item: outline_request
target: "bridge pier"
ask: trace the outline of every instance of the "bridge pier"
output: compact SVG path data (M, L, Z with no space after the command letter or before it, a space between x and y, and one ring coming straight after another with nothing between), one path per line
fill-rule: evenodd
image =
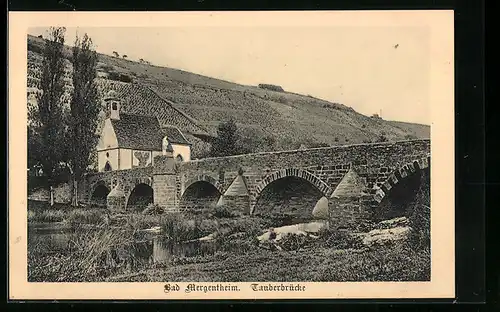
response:
M225 206L230 207L235 214L242 215L249 215L250 213L250 199L249 195L222 195L219 200L217 204L217 206Z
M179 210L179 201L177 193L177 175L176 164L173 155L167 154L166 156L156 157L154 161L155 165L153 173L153 181L154 203L164 207L165 211L173 212Z
M107 198L107 206L109 210L114 211L125 211L126 205L126 201L125 194L122 188L122 184L118 183L111 191L108 195Z

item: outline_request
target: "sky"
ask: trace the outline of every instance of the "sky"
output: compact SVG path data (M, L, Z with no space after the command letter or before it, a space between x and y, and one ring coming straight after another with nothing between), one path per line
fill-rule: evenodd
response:
M66 43L71 46L77 33L81 35L86 33L92 38L97 52L111 55L114 50L132 60L144 59L155 65L170 67L246 85L264 83L280 85L287 91L313 96L346 105L365 115L380 114L385 119L430 124L429 89L430 56L429 51L429 33L425 27L270 27L172 27L154 28L150 27L118 28L66 28ZM31 28L28 33L37 36L46 33L46 28Z

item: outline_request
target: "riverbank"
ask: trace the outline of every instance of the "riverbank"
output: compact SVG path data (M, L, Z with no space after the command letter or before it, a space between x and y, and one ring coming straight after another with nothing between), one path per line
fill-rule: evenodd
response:
M57 213L37 210L37 217L32 216L29 223L28 248L28 280L32 282L101 282L228 281L422 281L430 279L430 253L428 245L416 244L413 240L387 241L381 245L368 246L363 243L362 234L324 228L319 230L313 235L299 231L278 235L280 241L272 242L262 238L271 225L279 232L281 225L276 220L247 216L233 216L220 210L212 215L197 216L174 213L152 215L139 213L113 214L104 209L98 210L78 208L74 209L62 209ZM376 237L383 237L387 222ZM58 218L41 217L45 215L58 215ZM52 223L46 220L59 220Z
M223 253L199 258L185 259L173 263L128 274L111 277L105 280L111 282L206 282L248 282L252 281L269 282L305 282L309 281L320 282L367 281L430 281L430 253L423 251L416 252L407 247L398 246L380 250L357 250L353 249L339 250L328 248L320 248L306 249L288 252L280 251L258 250L241 254L235 252Z

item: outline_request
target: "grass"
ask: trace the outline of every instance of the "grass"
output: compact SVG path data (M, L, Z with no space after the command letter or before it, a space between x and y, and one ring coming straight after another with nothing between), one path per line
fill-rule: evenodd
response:
M381 250L337 250L329 248L308 249L292 252L269 251L260 249L241 253L234 252L230 253L225 252L181 262L171 266L145 270L133 276L125 276L114 281L141 282L158 282L162 281L179 282L241 282L258 281L262 282L325 281L427 281L430 277L430 254L423 252L419 253L413 252L411 248L400 246Z
M49 252L45 249L41 249L36 240L32 241L28 244L28 280L33 281L59 282L78 281L95 281L99 279L115 272L120 268L120 260L116 255L117 250L126 250L133 242L133 238L131 234L127 229L123 229L104 227L100 227L96 229L82 229L76 232L76 235L72 235L65 249L54 252Z
M42 236L30 238L28 245L28 275L30 281L64 282L95 281L157 282L166 280L174 282L196 281L200 282L275 281L424 281L430 279L430 258L428 210L416 209L410 219L415 230L408 241L374 249L367 248L354 236L345 231L331 230L322 230L316 239L300 235L289 234L284 236L279 244L283 250L275 250L272 243L261 245L256 238L271 226L269 219L252 216L233 217L221 209L213 215L187 215L179 213L158 214L138 213L108 215L105 210L90 209L58 210L31 209L29 213L30 220L62 220L71 224L75 231L63 247L54 245ZM213 234L214 239L208 249L199 248L193 257L175 253L160 263L150 263L151 252L146 257L138 256L138 230L160 225L166 241L176 244ZM85 223L95 225L95 227L78 226ZM415 204L422 202L418 199Z

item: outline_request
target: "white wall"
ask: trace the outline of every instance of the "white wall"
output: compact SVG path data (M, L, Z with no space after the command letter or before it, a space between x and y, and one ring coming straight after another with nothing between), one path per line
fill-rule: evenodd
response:
M172 144L173 149L173 153L174 159L180 154L182 157L184 161L190 161L191 157L190 146L188 145L182 145Z
M118 146L116 135L112 126L111 123L110 119L106 119L108 120L105 120L104 124L99 140L97 148L98 152L100 150L106 149L117 148Z
M119 169L118 162L118 149L114 149L110 150L106 150L98 151L98 171L104 171L104 168L107 161L109 161L112 168L112 170L117 170ZM109 157L106 156L107 153L109 153Z
M120 149L120 170L127 169L131 169L132 167L132 150L130 149Z

